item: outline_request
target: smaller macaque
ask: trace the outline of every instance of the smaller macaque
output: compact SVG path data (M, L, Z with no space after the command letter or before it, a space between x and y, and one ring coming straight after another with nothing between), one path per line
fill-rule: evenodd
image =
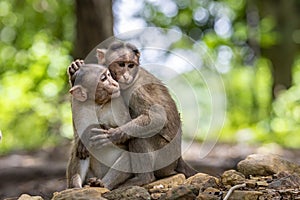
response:
M87 146L90 136L90 132L91 128L115 128L130 121L130 116L127 108L124 103L123 99L120 95L120 91L118 83L112 78L108 69L103 66L94 64L85 64L81 61L75 61L70 65L77 67L77 71L70 72L69 66L69 73L73 75L69 82L74 86L70 90L72 97L72 108L75 143L73 146L67 169L67 184L68 188L80 188L87 178L97 177L98 184L111 190L131 177L130 160L126 145L117 145L111 144L99 149L95 148L88 148L90 156L83 159L78 158L78 151L79 145L83 145Z

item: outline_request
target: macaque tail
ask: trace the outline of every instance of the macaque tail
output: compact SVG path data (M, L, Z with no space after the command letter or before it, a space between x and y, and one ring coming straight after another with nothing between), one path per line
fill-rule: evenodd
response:
M186 176L186 178L190 177L196 174L197 173L199 173L191 167L184 161L182 157L180 157L178 161L178 164L176 170L177 172L182 173Z

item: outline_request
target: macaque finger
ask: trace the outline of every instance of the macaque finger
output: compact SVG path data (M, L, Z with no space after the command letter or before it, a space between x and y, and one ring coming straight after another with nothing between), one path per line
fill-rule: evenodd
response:
M73 66L69 66L69 68L68 66L69 74L74 74L75 72L75 70L71 67ZM72 64L71 63L71 65L72 65Z
M90 140L91 141L96 141L101 140L108 139L108 135L106 134L99 134L101 135L96 135L91 137Z
M108 139L102 139L104 140L96 141L91 142L91 145L93 148L100 149L105 146L106 146L112 142Z
M109 133L108 130L95 128L92 128L91 131L92 133L101 134L108 134Z
M76 62L72 62L71 70L72 69L75 73L79 68L78 63L75 61Z
M73 66L76 72L78 69L79 69L82 64L84 64L84 61L82 60L76 59L78 60L74 60L76 61L72 63Z
M94 178L89 178L87 182L89 186L94 187L104 187L104 185L101 179L100 179L96 177L92 177Z

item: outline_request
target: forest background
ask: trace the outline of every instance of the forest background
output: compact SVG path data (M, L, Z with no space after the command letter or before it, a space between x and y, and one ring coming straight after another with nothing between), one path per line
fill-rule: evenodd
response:
M0 0L0 129L2 133L2 140L0 144L0 155L17 150L28 150L54 146L72 138L72 127L69 90L66 68L74 58L85 58L89 51L102 41L111 36L140 28L155 27L170 29L186 35L193 39L195 43L200 44L202 50L199 55L203 62L203 67L216 66L215 70L222 78L224 85L227 105L223 128L218 131L218 139L223 142L257 144L276 144L285 147L300 148L300 71L300 1L296 0L218 0L122 0L108 1L100 0ZM192 71L185 71L181 75L187 79L201 98L198 103L202 113L199 119L210 114L207 96L201 93L206 87L203 82L199 82ZM177 51L189 51L191 47L183 40L178 40L172 48ZM206 138L198 133L196 139L200 142ZM189 126L188 121L183 118L184 125ZM199 133L202 127L200 122Z

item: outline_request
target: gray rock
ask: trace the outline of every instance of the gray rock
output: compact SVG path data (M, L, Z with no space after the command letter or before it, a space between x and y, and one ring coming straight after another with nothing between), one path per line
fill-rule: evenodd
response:
M288 188L290 189L294 188L295 189L299 188L300 184L300 179L299 175L294 173L292 174L291 174L287 172L281 172L273 176L276 177L276 180L272 181L268 186L268 188L273 189L275 189L279 190Z
M148 184L144 186L142 186L148 190L163 189L169 188L183 184L185 180L186 180L184 175L182 174L179 174L172 176L162 179L156 181ZM153 192L155 192L154 190Z
M55 192L53 197L52 200L64 200L68 199L77 200L81 200L85 199L92 200L104 200L106 199L102 197L103 194L109 191L109 190L105 188L95 187L86 187L84 188L77 188L69 189L59 192Z
M221 181L223 185L228 185L233 186L239 184L241 184L245 182L245 177L242 173L238 172L235 170L228 170L223 173L221 177Z
M199 193L199 194L196 199L197 200L220 200L220 195L221 197L222 193L219 189L213 188L207 188L203 193Z
M271 155L252 154L254 155L249 155L246 159L238 163L238 171L242 173L247 177L251 175L258 176L266 176L275 174L279 172L286 171L293 173L294 172L299 174L300 172L300 167L298 164L290 162L279 157L275 155Z
M217 188L218 188L219 183L219 179L218 179L215 177L211 176L207 174L201 173L197 173L197 174L187 179L184 184L191 185L192 185L196 186L199 191L202 192L206 189L210 187Z
M114 200L118 199L127 200L150 200L151 198L150 194L148 192L145 188L137 186L128 186L130 187L119 188L109 192L103 194L103 198L104 197L109 200Z
M39 196L31 196L27 194L23 194L17 199L20 200L43 200L43 198Z
M191 185L182 185L175 187L168 191L166 194L162 195L160 199L158 200L192 200L196 199L197 195L198 195L199 191L195 186Z
M246 191L236 190L230 195L229 200L256 200L261 196L264 194L262 192L254 191ZM224 193L223 198L226 196L226 193Z

